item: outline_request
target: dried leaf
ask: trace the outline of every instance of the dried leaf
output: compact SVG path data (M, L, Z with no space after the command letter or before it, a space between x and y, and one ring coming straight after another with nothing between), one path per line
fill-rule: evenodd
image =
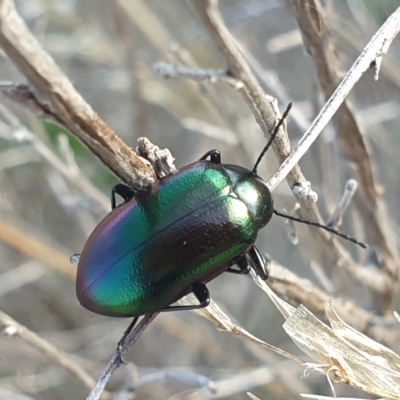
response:
M258 285L266 292L282 314L287 319L283 326L285 330L299 348L317 362L317 364L308 364L309 369L317 370L325 374L334 381L345 383L369 393L389 399L398 400L400 396L400 356L388 348L378 343L346 324L338 315L332 307L331 302L327 303L325 309L332 328L322 322L306 308L302 305L295 309L284 301L276 296L266 283L259 279L253 277Z

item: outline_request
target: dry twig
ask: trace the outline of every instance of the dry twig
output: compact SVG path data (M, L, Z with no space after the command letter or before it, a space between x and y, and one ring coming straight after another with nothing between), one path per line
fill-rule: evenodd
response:
M107 383L112 375L115 371L123 362L123 357L132 347L144 331L148 326L154 319L158 314L158 312L152 314L146 315L129 335L125 339L121 349L117 349L117 350L95 385L86 400L98 400L103 392Z
M23 106L29 104L29 109L42 110L42 116L49 116L78 137L104 164L122 180L126 182L134 182L140 187L145 186L154 181L155 177L149 163L135 155L111 129L93 110L74 88L70 81L55 63L51 57L41 46L18 14L12 0L0 0L0 44L3 50L25 76L34 89L18 86L3 90L3 95L18 102Z
M382 58L400 28L400 11L398 10L388 20L377 33L366 48L330 99L326 104L294 150L290 151L289 141L285 129L281 129L273 145L274 150L280 162L281 166L268 183L271 190L287 176L287 180L292 189L296 186L303 183L305 179L297 165L297 163L332 117L351 89L357 81L373 62L380 65L376 60ZM253 73L245 58L227 29L217 8L218 0L205 0L192 2L195 8L216 45L224 56L228 67L228 73L243 83L241 90L261 128L265 134L271 133L277 119L280 115L274 100L266 96ZM312 233L320 243L324 245L324 254L329 257L332 263L343 268L355 279L382 295L393 292L393 281L392 276L387 276L379 270L366 271L364 267L355 262L352 258L336 240L332 242L331 237L320 230L311 229ZM297 195L297 200L301 204L302 216L308 220L322 222L316 204ZM391 294L388 299L393 299Z
M384 300L380 306L380 311L384 313L391 309L397 292L397 278L399 261L394 240L395 234L390 230L384 205L376 187L371 161L368 138L361 131L355 119L349 102L344 100L352 87L366 70L375 65L378 73L382 58L386 53L392 41L400 29L400 11L395 12L386 22L371 40L337 89L340 79L338 72L344 70L338 57L336 47L331 38L319 0L308 0L300 2L288 0L292 8L302 34L305 45L314 62L321 87L327 104L317 118L322 116L324 110L331 117L341 103L343 105L333 119L337 126L339 144L343 155L354 163L367 201L363 201L363 209L367 209L365 217L368 221L366 225L366 230L380 255L382 270L388 274L391 284L378 293ZM295 152L304 144L307 134L311 135L312 126L300 142Z
M18 336L25 341L35 347L42 352L53 361L69 371L79 379L86 387L90 389L94 386L94 379L88 375L72 357L64 352L59 350L36 334L20 324L9 316L1 311L0 312L0 323L3 329L3 333L9 336Z

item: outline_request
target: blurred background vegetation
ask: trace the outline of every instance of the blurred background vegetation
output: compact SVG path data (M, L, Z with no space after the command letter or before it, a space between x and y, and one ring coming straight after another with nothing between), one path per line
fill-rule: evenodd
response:
M190 67L224 69L224 63L188 1L29 0L15 0L16 6L30 28L97 113L134 149L138 137L145 136L162 148L169 147L179 167L196 160L211 148L220 149L224 162L251 167L266 140L240 94L221 83L207 85L195 83L182 78L165 80L153 73L153 64L159 61L176 62ZM64 273L51 268L53 254L43 250L40 259L29 256L20 235L10 244L0 243L0 305L2 310L59 348L78 357L78 362L96 379L109 360L121 335L130 321L95 315L82 308L76 300L73 276L77 265L68 264L68 256L80 252L89 234L108 211L110 187L118 181L84 146L58 126L38 120L17 107L0 103L0 221L65 256ZM115 390L133 379L138 399L214 398L211 390L196 396L196 389L213 381L234 380L265 367L269 368L261 378L250 374L240 392L225 395L230 399L246 398L245 390L250 390L261 399L290 399L302 392L330 395L330 389L325 377L314 374L302 380L303 367L275 356L226 333L219 333L211 323L189 312L159 315L128 355L129 367L121 367L112 380L108 390ZM232 1L222 0L220 4L221 13L235 38L254 57L253 64L267 93L278 99L282 111L290 100L302 110L302 121L288 120L288 134L295 145L323 104L314 66L302 43L295 20L283 1L265 0ZM394 232L399 233L400 214L398 198L400 158L398 128L400 93L400 47L397 38L391 47L377 84L371 74L365 74L350 96L358 123L370 141L374 166ZM89 392L79 381L23 340L0 336L0 399L82 399ZM262 339L294 353L299 353L281 327L283 320L267 299L249 278L224 274L209 284L212 298L241 326ZM372 36L400 1L328 1L324 2L326 20L344 66L349 68ZM299 164L319 197L319 207L326 219L332 214L349 174L343 167L348 162L339 154L334 128L328 127ZM294 245L287 239L287 230L282 219L274 218L259 235L258 248L289 269L318 283L309 265L324 259L305 227L298 227L299 245ZM25 83L25 79L2 53L0 60L0 80ZM276 209L292 210L295 201L285 182L274 193ZM272 151L258 171L266 180L278 166ZM363 233L357 230L357 219L348 217L341 229L363 239ZM336 389L338 395L361 395L340 384ZM353 204L345 216L354 215ZM356 301L359 293L347 293ZM346 243L352 253L360 251ZM373 308L368 302L360 306Z

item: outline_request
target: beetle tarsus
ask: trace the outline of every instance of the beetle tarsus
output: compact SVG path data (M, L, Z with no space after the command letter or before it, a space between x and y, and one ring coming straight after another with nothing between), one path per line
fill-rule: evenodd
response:
M121 364L127 364L127 363L124 358L122 352L121 353L122 346L119 346L118 344L117 350L117 354L120 360Z
M167 311L171 311L194 310L203 308L207 307L210 303L210 295L208 289L204 283L196 281L192 283L191 288L194 295L198 300L200 304L194 305L173 306L169 306L161 310L162 312Z
M259 277L264 280L267 280L269 275L268 270L267 264L264 258L258 249L254 245L245 255L241 256L234 260L234 264L236 264L237 268L231 266L225 271L228 272L238 274L248 274L251 270L252 267Z
M219 150L214 149L209 151L200 158L200 160L205 160L209 157L210 157L210 161L215 164L221 164L221 155Z
M117 207L116 202L116 194L117 194L123 198L125 202L129 201L133 198L136 193L136 191L132 188L124 184L119 184L115 185L112 189L111 198L111 206L113 210Z
M133 318L133 319L123 334L122 338L119 341L117 345L117 353L118 351L123 362L123 357L121 353L122 347L124 344L126 337L128 336L135 326L137 322L139 317L137 316Z
M197 299L198 299L200 304L195 307L199 308L202 308L207 307L210 303L210 295L208 289L204 283L198 282L193 282L192 287L193 293Z
M226 271L226 272L238 274L249 274L251 270L251 266L248 261L246 256L240 256L234 261L234 265L238 267L236 269L234 266L230 266Z
M249 250L250 251L246 254L248 255L248 259L251 265L257 274L257 275L261 277L261 279L266 280L268 279L269 273L266 261L258 249L254 246Z

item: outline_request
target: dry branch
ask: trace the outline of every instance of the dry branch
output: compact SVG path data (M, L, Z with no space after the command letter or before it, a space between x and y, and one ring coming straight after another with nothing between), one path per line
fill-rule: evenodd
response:
M140 186L145 186L154 181L155 177L149 163L135 155L104 121L103 122L90 106L75 89L70 81L36 39L18 14L12 0L0 0L0 44L3 50L27 79L32 88L24 88L24 96L19 93L20 104L25 105L36 101L36 110L43 110L43 115L50 115L52 120L56 121L79 138L104 164L122 180L126 182L134 182ZM18 95L14 93L8 97L18 99Z
M117 350L95 385L86 400L98 400L104 391L105 387L112 375L119 366L123 364L123 357L132 347L144 331L148 326L154 319L158 314L158 312L152 314L146 315L129 335L125 339L121 348Z
M225 58L229 74L242 83L242 88L238 89L243 95L265 135L269 135L272 131L276 121L280 118L279 110L274 99L264 93L245 58L226 27L218 9L218 0L201 0L192 3L217 47ZM287 180L295 195L297 193L293 189L298 185L302 185L306 180L298 167L297 163L332 117L336 110L344 100L349 91L365 70L356 69L355 71L351 70L338 89L340 96L332 97L335 101L330 100L320 113L310 128L293 151L291 151L289 141L285 127L281 128L272 146L281 166L268 183L271 190L287 176ZM381 294L393 293L393 279L378 270L366 271L364 267L354 261L348 252L335 240L320 229L310 229L312 234L320 244L324 246L324 254L333 264L342 268L355 279L361 282L372 290ZM387 37L393 39L398 29L398 17L396 12L380 30L371 41L374 52L368 47L370 61L367 67L387 50ZM303 218L313 221L323 222L315 203L299 195L295 197L301 206L301 213ZM349 81L353 82L348 89ZM352 77L357 74L357 79ZM380 40L375 39L377 35Z
M399 260L395 247L394 239L395 235L390 229L384 205L376 187L370 154L370 148L368 140L359 127L353 113L348 100L345 100L335 116L334 121L337 127L339 144L343 155L354 163L360 180L360 185L364 192L366 201L362 203L364 208L368 208L366 230L380 256L382 270L387 273L392 283L380 294L384 294L385 300L381 305L381 312L385 313L392 308L397 290L397 280ZM320 84L326 101L332 96L340 82L340 73L343 67L338 57L336 47L331 37L319 0L293 1L286 1L291 5L306 47L314 62ZM377 59L386 54L384 50L398 33L399 27L399 10L384 25L367 46L357 61L360 65L356 68L356 63L346 77L351 77L350 72L362 74ZM358 79L354 79L355 84Z
M72 267L67 256L53 247L45 245L42 241L27 234L15 227L0 221L0 241L28 256L41 261L62 273L75 279L75 268Z
M393 329L386 327L392 325L395 321L394 317L379 317L361 308L350 300L339 298L333 298L333 296L327 294L309 280L300 277L286 268L274 262L271 266L268 284L274 291L277 294L283 298L286 298L289 303L295 306L302 304L318 316L322 316L325 312L325 304L331 300L334 307L346 321L351 321L352 326L359 331L377 340L382 340L389 345L393 344L393 339L398 328L396 325Z
M87 388L91 389L94 385L94 380L80 366L76 360L72 357L64 352L59 350L51 344L40 337L35 333L23 326L6 314L0 311L0 325L4 334L11 336L18 336L25 341L35 347L48 357L54 362L60 365L78 378Z

